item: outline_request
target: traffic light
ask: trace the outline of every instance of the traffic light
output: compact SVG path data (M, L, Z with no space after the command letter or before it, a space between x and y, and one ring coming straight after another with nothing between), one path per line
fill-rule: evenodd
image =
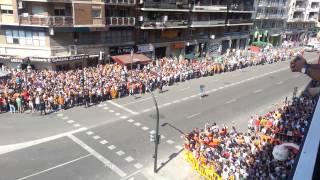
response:
M155 134L150 134L150 142L155 142Z

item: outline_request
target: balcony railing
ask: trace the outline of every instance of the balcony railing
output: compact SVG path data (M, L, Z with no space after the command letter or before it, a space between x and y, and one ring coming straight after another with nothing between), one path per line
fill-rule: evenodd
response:
M196 20L192 21L191 26L192 27L205 27L216 26L220 26L225 24L225 20L223 19L221 19L217 20L219 19L215 20L201 21Z
M135 24L135 18L133 17L111 17L107 18L107 25L112 26L134 26Z
M45 16L27 15L29 16L20 15L19 18L19 23L23 25L27 25L44 26L72 26L73 24L73 17L71 16Z
M295 11L305 11L306 7L307 6L296 6L295 9Z
M229 19L228 22L229 25L236 24L244 24L253 23L253 21L249 19Z
M120 5L121 7L121 5L126 6L134 6L136 4L136 0L105 0L105 3L108 5L118 5L116 6Z
M187 10L190 10L187 8L189 8L188 4L179 4L178 2L175 4L158 3L156 3L150 2L146 2L143 4L143 8L148 8L163 9L181 9L189 11Z
M239 6L232 6L230 7L230 11L254 11L254 8L253 7L249 7L241 5L237 5Z
M295 21L304 21L304 18L302 17L293 17L292 20Z
M188 20L169 20L165 22L158 21L154 21L150 20L150 21L147 20L143 22L141 26L142 29L154 29L177 28L187 28L188 26Z
M201 5L198 4L193 7L193 11L225 11L227 10L227 6L225 5Z

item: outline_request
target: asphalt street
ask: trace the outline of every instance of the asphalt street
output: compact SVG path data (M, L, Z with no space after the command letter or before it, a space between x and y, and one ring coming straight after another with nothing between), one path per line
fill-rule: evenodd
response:
M0 180L28 179L47 180L76 180L80 179L89 180L114 180L121 179L137 180L151 179L147 174L152 170L153 161L152 157L154 145L150 142L149 137L155 130L155 114L154 105L150 94L146 94L139 97L127 97L107 102L88 108L79 107L44 116L37 114L0 114ZM205 124L215 122L219 125L225 124L229 127L234 126L241 131L245 131L251 115L264 113L274 108L274 104L279 103L287 97L291 99L294 87L302 91L310 79L303 74L289 72L289 61L268 65L252 67L241 70L197 79L185 82L169 87L165 87L166 92L160 94L155 92L160 111L160 125L161 142L159 146L159 172L166 166L170 166L171 161L182 151L182 145L181 134L190 131L196 127L203 128ZM199 97L199 87L201 83L205 85L208 96L204 98ZM316 54L309 53L305 55L307 59L316 59ZM182 171L177 169L177 180Z

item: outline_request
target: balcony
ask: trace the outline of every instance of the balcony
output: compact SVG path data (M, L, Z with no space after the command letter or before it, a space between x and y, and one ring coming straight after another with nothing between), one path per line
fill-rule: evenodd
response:
M241 5L232 5L230 8L230 12L243 12L245 13L250 12L254 12L254 8L253 7L249 7Z
M319 12L319 6L311 6L309 10L309 11L314 12Z
M22 25L41 26L59 27L60 26L64 27L65 26L73 26L73 17L71 16L44 16L30 15L26 16L24 15L20 15L19 18L19 23Z
M179 3L177 0L176 4L160 3L148 2L144 2L143 7L140 9L143 11L173 11L184 12L188 12L189 10L189 6L190 5L186 4Z
M106 5L110 5L123 6L135 6L136 2L136 0L105 0Z
M232 26L247 25L253 25L253 21L249 19L230 19L226 22L228 22L227 24L228 26Z
M188 28L188 20L169 20L165 22L157 21L149 20L151 21L146 20L148 21L144 21L141 26L141 29L166 29L183 28Z
M301 6L295 5L297 6L293 9L296 11L305 11L306 7L307 6Z
M314 17L310 17L309 16L308 21L318 21L318 17L316 16L312 16Z
M294 17L293 16L292 21L304 21L304 17Z
M190 26L193 27L215 27L224 26L225 24L225 20L223 19L217 19L215 20L201 21L197 20L193 20Z
M135 18L133 17L110 17L108 18L107 19L107 25L114 27L120 27L131 26L135 26Z
M192 11L195 12L227 12L227 6L225 5L210 5L202 4L198 4L194 6L193 7Z

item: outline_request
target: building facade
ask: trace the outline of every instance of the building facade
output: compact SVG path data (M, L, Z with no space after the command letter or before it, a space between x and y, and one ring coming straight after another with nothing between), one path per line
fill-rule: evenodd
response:
M287 40L290 40L300 42L307 41L309 37L310 37L316 33L316 27L318 26L319 16L320 0L291 0L291 1L288 6L289 7L288 16L285 35Z
M110 62L110 56L130 53L131 50L145 54L154 59L166 56L202 56L224 52L229 48L245 48L248 43L250 29L253 24L252 17L254 0L144 0L83 0L79 1L73 0L0 0L0 63L15 67L20 63L24 68L28 63L39 69L47 68L57 70L88 66L93 66L102 61Z
M252 42L262 41L263 42L268 42L275 46L281 45L282 39L281 33L285 31L286 23L288 12L288 5L286 5L290 2L286 0L257 0L255 4L255 18L253 30L252 35Z

